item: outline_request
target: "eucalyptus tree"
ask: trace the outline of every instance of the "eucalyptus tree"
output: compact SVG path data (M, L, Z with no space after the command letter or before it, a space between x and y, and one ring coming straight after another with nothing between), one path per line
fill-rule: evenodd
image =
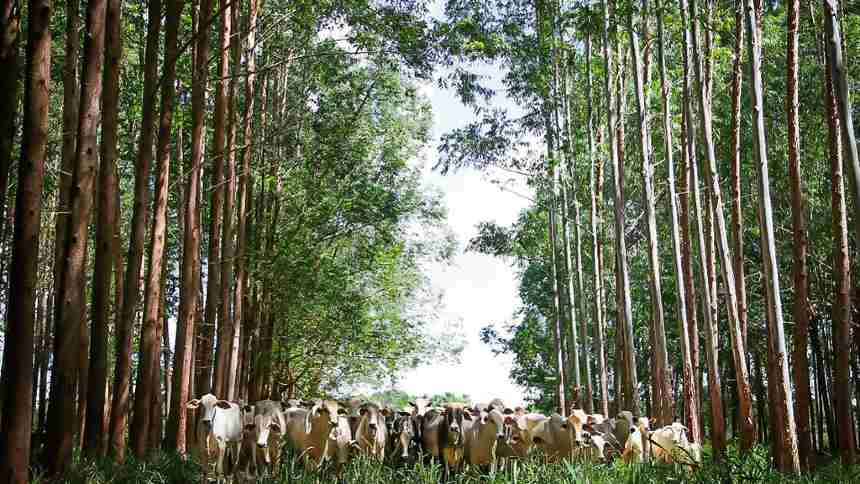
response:
M833 364L833 380L838 448L843 462L850 464L856 460L856 449L850 391L850 361L851 357L850 338L851 313L850 308L850 263L848 254L847 215L844 200L844 194L840 193L841 180L844 175L841 162L846 159L851 168L855 213L860 212L860 159L855 138L853 119L850 103L850 95L843 56L841 35L837 4L832 0L825 0L824 6L827 77L825 81L827 92L830 139L831 177L834 186L832 208L834 239L834 261L836 285L833 322L833 340L836 359ZM855 215L855 229L860 230L860 223Z
M10 268L9 307L6 314L6 338L13 338L16 344L4 350L2 383L6 390L2 401L3 417L0 421L0 468L7 482L17 484L29 483L32 413L31 388L33 380L33 366L32 351L34 335L34 304L40 236L42 199L48 131L51 82L51 32L50 23L52 8L51 0L29 0L28 5L28 29L27 34L21 150L18 168L18 184L16 193L12 261ZM10 12L3 12L7 19Z
M143 320L139 348L139 369L137 378L132 422L129 441L136 458L143 459L150 452L153 401L157 399L160 383L159 349L164 322L160 313L162 302L162 278L166 240L167 207L170 167L170 145L175 95L176 64L179 54L178 40L181 16L184 6L184 0L168 0L167 7L164 64L162 71L160 118L158 134L156 179L152 226L150 232L150 242L144 301Z
M98 125L101 113L102 75L104 55L106 0L97 0L87 3L86 34L77 127L77 137L70 194L70 204L62 257L61 277L57 281L60 297L55 306L54 355L52 370L51 398L54 402L49 409L48 422L49 433L46 451L49 473L53 475L61 475L71 463L74 431L77 422L74 399L70 397L78 390L80 339L85 319L85 277L88 254L89 223L93 207L95 181L99 166L97 145ZM81 381L81 391L85 393L86 384Z
M810 313L808 287L808 240L806 216L806 204L801 173L800 156L800 141L798 69L800 1L790 0L787 5L786 87L786 112L788 128L788 152L789 174L791 186L793 241L793 274L795 295L793 305L794 328L793 337L792 366L796 393L796 423L800 469L807 470L811 467L812 445L810 422L810 382L809 378L808 339ZM737 150L738 144L733 146Z
M149 180L155 136L155 121L158 81L159 38L161 29L161 0L152 0L148 5L148 17L144 59L144 79L142 99L142 118L135 164L135 175L132 218L129 227L130 231L122 308L118 311L115 326L117 332L114 376L108 440L109 453L118 462L124 461L126 444L125 434L130 394L131 362L134 323L140 298L140 286L149 196Z
M696 0L691 0L689 14L692 31L693 70L695 74L700 118L702 129L702 138L706 162L705 179L709 187L709 193L713 206L713 214L721 271L727 298L726 308L729 315L729 324L739 406L739 419L742 450L747 451L752 447L755 441L755 425L752 415L752 401L746 357L746 347L742 337L739 317L735 275L728 241L721 190L714 143L711 107L711 94L706 77L703 73L700 49L698 44L699 20Z
M664 28L664 5L660 0L657 5L658 57L662 104L662 119L664 142L664 153L666 164L670 201L672 250L678 306L678 319L680 327L680 345L682 352L683 392L685 414L691 434L691 439L695 442L701 442L699 419L699 404L697 388L690 350L688 310L687 305L695 305L695 301L688 299L684 278L682 259L682 244L679 232L678 197L675 174L671 103L671 91L668 84L666 68L666 38ZM671 398L670 394L665 397Z

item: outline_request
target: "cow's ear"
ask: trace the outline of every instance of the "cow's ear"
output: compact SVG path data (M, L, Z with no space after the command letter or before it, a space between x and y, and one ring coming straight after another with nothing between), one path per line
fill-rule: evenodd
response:
M409 405L415 408L417 408L417 406L415 402L410 402L412 401L408 402Z
M339 415L347 415L348 412L343 408L338 408L337 413Z
M412 414L410 412L400 411L401 412L397 412L397 414L403 417L410 417Z
M381 410L381 414L385 417L387 418L392 416L393 414L393 413L390 409L386 408L384 408Z
M513 409L509 408L505 408L503 411L503 414L506 415L511 415L515 413Z
M254 412L254 407L250 405L246 405L243 407L243 411L247 413L251 413Z
M467 420L472 420L472 417L471 412L467 411L469 410L464 410L463 414L463 418Z
M217 407L223 409L230 409L231 407L230 402L223 400L218 400L215 405Z
M302 407L304 407L310 409L314 407L315 403L315 402L308 400L302 400L300 403Z
M189 409L195 409L199 407L201 403L199 399L193 399L186 403L186 408Z
M290 407L284 402L282 401L278 402L280 403L281 411L284 412Z
M593 432L594 430L592 424L588 423L587 423L583 425L582 429L589 432Z

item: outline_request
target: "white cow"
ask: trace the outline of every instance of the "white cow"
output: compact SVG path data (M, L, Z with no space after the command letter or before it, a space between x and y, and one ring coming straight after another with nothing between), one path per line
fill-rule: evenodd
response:
M667 463L678 462L690 464L701 462L701 446L695 443L688 442L687 433L687 428L679 422L674 423L657 430L651 434L652 450L654 457L658 460Z
M201 423L203 430L204 442L208 442L210 438L214 439L218 448L216 468L216 476L220 480L225 476L224 460L229 451L232 462L238 462L240 449L244 434L245 422L242 408L239 404L218 399L213 394L206 394L200 398L189 401L185 406L189 409L197 409L203 407L203 417ZM251 407L246 407L245 411L253 411ZM204 453L208 456L208 451Z

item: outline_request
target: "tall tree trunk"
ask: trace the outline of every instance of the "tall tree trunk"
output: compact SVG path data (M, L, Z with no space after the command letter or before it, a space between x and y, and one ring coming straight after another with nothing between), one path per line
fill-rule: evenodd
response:
M224 219L224 194L225 190L224 167L226 154L226 123L227 107L229 102L226 83L229 75L231 24L231 15L229 0L220 0L221 17L221 27L219 31L219 56L218 77L216 84L213 142L212 196L211 194L209 237L206 308L203 325L199 328L197 337L196 392L198 396L213 390L212 379L212 354L214 346L213 335L215 328L219 327L218 321L229 321L228 316L217 312L224 306L220 299L222 293L221 284L221 247L222 223Z
M163 77L157 152L157 170L152 231L150 237L150 253L144 301L143 325L140 338L139 363L140 367L137 380L132 427L131 444L136 457L140 459L145 458L148 448L152 409L152 403L158 392L159 356L160 351L159 332L160 318L159 309L161 298L161 278L166 241L166 217L169 182L171 128L175 93L175 68L179 52L177 43L180 18L184 7L184 0L169 0L167 4L167 17Z
M247 216L249 211L248 198L249 187L252 182L251 171L251 158L253 151L253 140L252 124L254 109L254 84L256 76L256 60L253 50L256 46L257 8L257 0L249 0L247 44L250 48L246 63L247 74L244 87L245 109L243 124L244 136L244 147L242 157L242 171L237 210L238 221L237 228L237 248L235 256L236 262L236 278L233 321L233 339L234 343L229 367L227 391L228 398L234 398L238 389L239 360L241 349L237 343L241 340L236 337L244 330L244 308L246 295L245 291L247 284Z
M810 403L811 399L809 375L808 344L809 321L807 249L808 241L804 197L800 169L800 132L798 114L799 107L798 76L798 48L799 38L798 29L800 4L799 0L788 1L786 72L787 86L786 106L788 127L788 154L789 172L792 196L793 256L794 299L793 306L794 327L793 338L794 347L792 353L795 385L797 393L796 412L799 458L801 470L809 470L812 462L812 438L810 426Z
M613 195L615 218L615 243L619 284L618 330L625 342L625 348L622 367L624 371L623 407L632 411L638 416L640 410L633 338L632 308L630 298L630 284L626 257L627 251L624 230L625 225L623 185L624 171L619 158L615 129L618 119L612 105L614 98L610 84L612 71L613 39L610 39L610 26L609 7L604 1L604 25L603 29L604 45L604 57L606 64L604 76L605 92L607 98L608 132L611 155L614 188Z
M78 74L80 50L80 8L79 0L67 0L66 5L66 21L65 56L63 66L63 94L61 162L58 180L58 197L55 221L54 256L54 286L55 312L59 307L62 300L60 279L62 279L65 261L63 255L67 233L68 215L70 211L70 194L73 177L79 115L80 99Z
M734 257L733 262L736 279L736 287L738 302L738 313L744 342L747 341L748 324L747 317L747 299L745 281L743 229L743 216L741 196L741 137L740 124L741 106L744 29L743 22L743 0L735 0L735 43L732 58L732 81L731 85L732 105L731 131L732 153L730 172L730 184L732 188L731 218L732 248Z
M668 355L666 347L664 315L662 300L662 287L653 181L654 170L651 159L651 139L648 100L649 96L643 75L643 63L638 34L631 11L628 15L629 35L633 64L640 144L640 158L642 162L645 210L647 226L648 254L650 270L649 284L651 300L651 332L654 374L652 376L652 414L658 426L667 425L672 421L674 414L671 402L671 392L669 386L669 372ZM643 35L647 36L647 3L643 1L641 7Z
M854 165L857 161L857 149L854 140L853 127L842 58L841 45L835 2L825 0L825 15L827 31L827 44L826 55L827 65L825 81L830 147L832 196L832 222L834 238L834 260L835 298L832 314L834 351L833 374L833 396L835 412L835 427L830 428L836 431L837 448L844 464L853 464L856 458L856 449L851 404L850 381L850 360L851 356L850 337L851 315L850 292L851 287L847 212L844 190L843 154L848 153L850 163Z
M690 15L693 39L693 63L695 72L702 129L702 138L705 144L705 153L707 161L706 180L710 187L710 194L714 208L714 219L717 238L717 246L720 258L720 265L727 296L726 306L729 316L730 335L732 343L739 407L741 442L741 451L748 451L755 443L755 424L752 418L752 402L746 358L746 349L741 333L735 277L727 235L720 184L713 138L713 133L710 106L710 94L702 69L697 39L699 27L696 0L690 0Z
M121 14L122 0L107 0L105 27L106 46L105 59L107 64L104 75L102 138L100 148L101 164L99 172L97 238L93 287L93 318L90 342L90 370L87 400L86 423L84 434L84 450L92 456L102 456L104 452L103 444L105 408L105 399L107 383L108 320L110 316L111 283L114 273L114 266L118 251L118 240L114 235L118 212L116 204L118 200L117 159L119 89L120 64L122 52L121 41Z
M61 475L71 462L75 416L74 399L68 396L75 395L77 375L79 364L78 360L81 325L85 317L85 277L87 261L88 230L92 210L94 181L98 170L97 131L101 110L102 75L106 0L90 0L87 9L87 30L84 61L73 179L70 195L70 209L63 258L64 267L60 281L61 302L56 307L54 350L54 364L52 374L51 401L55 402L49 410L48 443L46 450L49 475Z
M561 214L562 224L561 228L567 280L567 300L570 323L570 333L571 339L568 346L568 358L573 375L568 375L568 379L571 386L570 391L579 396L572 404L577 403L582 407L582 387L579 351L579 341L577 316L575 279L571 245L570 240L572 236L571 224L569 220L569 208L568 189L563 177L560 184L561 196Z
M200 4L192 93L192 154L189 165L184 170L187 175L185 194L185 222L181 270L180 301L173 366L175 370L169 404L170 410L166 432L166 446L182 454L186 453L186 426L187 414L186 403L189 399L193 354L194 330L198 292L198 273L200 237L199 207L200 175L204 152L205 130L204 114L209 62L209 25L212 12L212 0L202 0ZM207 321L212 321L215 309L215 303L206 302ZM213 295L218 292L216 288L207 287L207 293ZM210 248L218 244L210 242Z
M126 444L125 431L128 415L130 387L132 339L140 296L140 286L149 195L149 181L155 130L155 110L158 81L158 44L161 27L161 0L150 0L148 4L148 15L144 67L144 86L142 106L142 117L135 170L134 200L124 286L123 303L116 322L116 358L109 430L109 449L115 461L120 462L124 461Z
M3 34L0 43L0 213L2 228L0 233L6 234L6 223L7 193L14 141L16 129L15 124L18 107L18 86L20 66L19 53L21 17L16 0L3 0L0 4L0 30Z
M221 307L219 311L221 318L217 332L218 340L213 379L213 393L221 398L226 397L227 387L226 380L230 361L234 319L231 313L232 299L230 295L232 288L234 259L233 230L234 209L237 187L236 161L234 148L236 131L235 114L236 104L233 100L236 87L235 77L231 76L227 98L228 106L228 126L226 151L227 155L226 190L224 201L221 258L221 294L220 299ZM233 34L233 40L228 36L234 71L238 70L239 56L239 43ZM227 17L231 18L231 25L237 25L238 8L232 4L222 15L223 22L228 22ZM229 26L222 26L223 31L229 30Z
M224 201L224 169L226 137L227 91L226 83L229 76L229 70L231 23L228 0L220 0L222 25L219 31L219 57L218 74L216 82L215 107L213 133L213 146L211 180L211 191L207 281L204 323L198 330L197 364L195 373L197 394L201 395L212 390L211 378L212 368L213 333L219 319L224 320L224 316L217 313L221 306L220 300L221 292L221 241Z
M724 455L726 442L721 391L721 385L718 356L717 323L714 319L713 312L711 266L708 255L710 244L706 245L703 211L707 213L703 208L696 156L696 134L693 116L692 101L693 94L690 63L696 62L691 54L696 39L687 22L687 9L686 0L681 0L681 9L685 41L683 52L684 68L684 78L683 101L685 131L683 153L684 171L690 174L685 177L688 185L692 189L698 242L698 248L701 271L703 311L706 327L705 335L712 424L711 435L712 444L718 459ZM692 278L692 270L690 266L687 278L689 288ZM697 351L697 345L690 337L690 348Z
M575 241L576 245L577 289L579 296L578 300L579 306L580 335L582 339L582 347L584 371L584 383L583 387L585 404L584 408L586 412L591 413L594 411L593 406L593 394L592 375L589 338L588 333L586 304L585 299L584 268L582 256L582 239L581 212L580 203L574 190L573 198L574 206L574 227L576 231Z
M658 4L657 20L659 69L663 111L664 155L667 163L668 181L670 197L672 245L675 277L678 300L678 316L680 327L682 353L684 405L688 428L690 429L692 442L702 442L699 423L699 413L696 382L689 347L689 341L686 336L689 332L687 304L696 304L687 298L681 254L681 242L679 234L678 197L676 186L672 133L670 89L667 80L665 52L665 34L663 24L663 8L662 0ZM665 398L670 399L673 395L667 394ZM671 410L672 406L668 405L666 410Z
M3 369L2 381L6 390L2 404L4 415L0 425L0 469L5 483L22 484L29 482L30 448L33 406L30 400L33 368L32 356L34 341L34 308L39 254L44 166L47 145L51 79L50 69L52 8L50 0L29 0L28 5L28 36L26 52L23 133L18 173L12 255L6 329L6 337L16 344L5 347L4 358L7 363Z
M770 348L773 361L773 371L769 373L768 380L773 382L775 394L770 395L770 405L782 418L771 423L778 438L778 455L774 455L778 470L797 473L800 469L794 411L784 333L784 323L778 271L778 266L773 218L764 116L764 102L761 69L761 31L757 24L753 0L747 0L747 22L750 56L751 88L755 126L754 130L761 213L761 228L763 247L764 271L769 317Z
M604 318L603 307L604 295L603 278L599 252L600 245L599 240L600 235L598 210L602 184L598 182L598 178L596 172L600 163L595 149L592 74L592 50L591 33L587 32L586 40L587 86L588 114L587 121L590 167L589 177L590 197L590 218L592 241L593 290L594 294L593 310L596 350L599 369L600 403L600 409L604 415L608 415L608 381L606 360L604 346L603 324Z

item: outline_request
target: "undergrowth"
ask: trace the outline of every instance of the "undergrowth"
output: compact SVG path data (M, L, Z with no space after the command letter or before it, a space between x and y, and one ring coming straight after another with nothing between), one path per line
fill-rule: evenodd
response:
M679 466L652 464L627 465L619 461L608 464L576 463L548 464L539 456L509 464L506 469L471 469L450 477L446 482L450 484L603 484L628 483L633 484L692 483L760 483L787 484L860 483L860 466L848 467L835 463L820 468L814 473L797 476L783 475L772 468L767 447L761 445L742 457L734 449L722 462L715 462L706 454L704 465L696 469ZM328 483L351 484L437 484L444 482L441 467L437 464L419 462L409 466L396 467L384 465L365 457L356 457L338 474L332 465L317 472L307 472L298 460L285 453L281 466L270 475L251 480L239 473L233 481L237 484L252 482L263 484L319 484ZM162 453L147 463L131 460L120 466L106 460L89 462L76 458L73 468L63 481L70 484L134 483L139 484L174 484L196 482L204 482L202 467L177 455ZM31 482L40 484L46 481L38 476Z

